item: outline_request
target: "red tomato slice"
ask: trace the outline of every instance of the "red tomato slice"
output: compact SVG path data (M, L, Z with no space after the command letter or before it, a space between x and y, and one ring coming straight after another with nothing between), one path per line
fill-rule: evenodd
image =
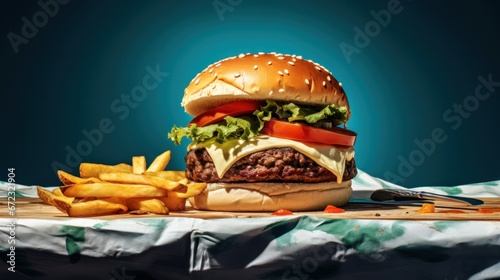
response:
M280 138L284 138L294 140L305 142L314 142L324 144L348 146L353 146L357 135L355 132L349 130L336 127L331 129L325 129L313 127L299 123L292 123L275 119L271 119L270 121L265 122L264 126L260 133Z
M346 211L343 209L339 208L332 205L327 205L324 210L324 213L343 213Z
M260 109L260 106L265 102L259 101L240 101L231 103L220 106L205 112L195 117L189 124L195 124L200 127L206 126L212 124L222 121L225 117L230 116L234 116L253 113L256 110Z
M272 213L272 215L279 216L288 215L292 215L293 213L292 211L285 209L280 209Z

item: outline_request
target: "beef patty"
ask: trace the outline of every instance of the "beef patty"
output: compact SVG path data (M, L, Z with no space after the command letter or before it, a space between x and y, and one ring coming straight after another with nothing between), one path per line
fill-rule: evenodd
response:
M292 148L275 148L257 152L246 156L234 163L224 175L223 178L219 178L212 159L207 151L203 148L189 151L185 158L186 164L186 177L190 180L200 182L222 182L226 183L237 182L296 182L315 183L333 181L337 180L337 176L308 157ZM350 161L346 161L346 165L342 180L344 181L352 179L357 175L357 171L354 158Z

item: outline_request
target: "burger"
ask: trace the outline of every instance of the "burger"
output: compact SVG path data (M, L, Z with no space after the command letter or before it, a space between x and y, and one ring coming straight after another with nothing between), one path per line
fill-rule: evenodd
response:
M197 182L207 182L207 187L201 194L190 199L191 204L195 209L224 211L272 211L283 209L294 211L308 211L324 209L328 205L341 206L347 203L352 192L351 181L357 174L353 148L357 134L347 129L347 122L352 114L343 87L325 67L299 56L274 53L253 54L242 54L213 63L192 79L185 90L181 104L187 113L195 117L184 127L174 126L168 136L177 145L185 138L191 141L185 158L187 179Z

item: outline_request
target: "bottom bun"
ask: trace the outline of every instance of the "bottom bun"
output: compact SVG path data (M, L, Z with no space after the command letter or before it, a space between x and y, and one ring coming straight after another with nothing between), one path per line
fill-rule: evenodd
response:
M189 199L190 204L196 209L202 210L225 211L275 211L281 209L286 209L292 211L304 211L323 210L327 205L342 206L348 202L352 191L350 179L339 184L335 182L311 183L208 183L205 191L198 195Z

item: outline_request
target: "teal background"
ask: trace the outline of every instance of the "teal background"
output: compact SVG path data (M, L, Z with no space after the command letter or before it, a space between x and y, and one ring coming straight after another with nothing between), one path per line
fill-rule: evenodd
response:
M500 22L499 18L500 6L497 1L399 1L399 14L393 14L389 23L380 29L359 52L351 55L349 62L339 46L342 42L354 45L355 27L362 29L375 19L370 12L384 10L391 1L277 1L222 0L214 1L71 1L58 9L26 44L20 44L17 54L8 38L10 31L22 36L23 16L32 21L33 15L42 9L36 1L4 1L1 10L1 79L3 96L1 116L0 180L6 180L8 166L15 168L17 182L23 184L55 185L59 183L53 165L78 175L77 163L81 161L113 164L128 161L135 155L145 155L149 161L165 150L172 149L173 157L168 168L183 169L186 144L176 146L166 137L172 125L185 125L190 119L180 106L183 90L194 76L209 64L223 58L249 52L277 52L301 55L327 67L343 85L348 95L353 115L348 127L357 132L356 155L358 167L372 175L409 187L428 185L455 185L499 179L497 167L500 116L498 109L500 86L483 101L458 125L456 119L445 121L443 114L475 93L479 75L500 82ZM149 66L154 69L157 65L167 76L126 114L111 107L114 101L124 106L120 99L122 94L130 95L133 88L141 84ZM440 143L410 170L400 167L418 148L414 141L429 138L435 128L442 129L447 140ZM97 129L102 119L108 120L113 129L79 158L68 161L68 149L76 150L79 143L88 139L82 132ZM228 10L218 13L213 3L225 3Z

